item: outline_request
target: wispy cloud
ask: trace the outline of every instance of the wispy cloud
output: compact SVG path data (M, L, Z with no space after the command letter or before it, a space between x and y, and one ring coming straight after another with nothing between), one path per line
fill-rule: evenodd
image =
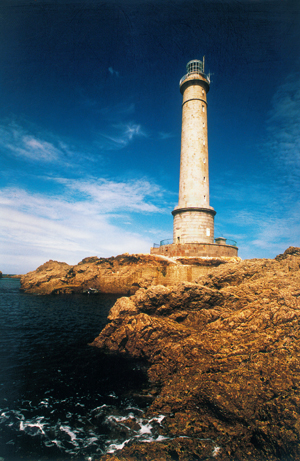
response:
M107 119L111 119L115 120L117 116L118 117L121 117L134 114L135 110L135 104L133 103L128 103L120 102L120 103L103 107L100 109L98 109L98 113L102 114Z
M89 201L89 206L93 207L95 213L112 213L116 211L131 212L162 212L163 210L154 204L153 200L157 201L162 195L162 189L155 184L151 183L147 180L140 180L124 182L109 181L101 178L94 180L92 179L84 181L61 179L56 180L65 185L68 190L75 192L77 197L80 192L81 199Z
M114 76L119 77L119 72L115 70L111 67L109 67L108 70L109 71L111 75L116 75Z
M141 234L129 226L135 213L141 214L146 213L156 214L163 211L154 202L162 192L158 186L146 180L127 182L120 182L103 180L79 181L66 180L62 178L57 181L64 186L64 194L48 196L34 193L18 188L7 188L0 191L0 212L1 216L0 229L0 251L1 269L7 272L28 272L49 259L62 260L72 264L89 255L109 256L129 252L135 253L142 252L148 252L152 242L149 237L145 237L147 230Z
M127 123L121 123L112 125L110 129L110 133L101 133L102 143L100 140L99 144L101 148L110 150L121 149L125 147L136 138L141 137L146 137L148 136L144 129L142 129L141 125L133 122Z
M172 133L164 132L159 132L158 134L158 138L161 139L169 139L174 137L177 136Z
M241 257L273 257L284 250L289 246L300 246L300 153L300 74L294 74L287 76L286 80L277 90L272 99L272 106L266 126L266 141L259 146L263 168L258 168L255 173L245 173L243 177L234 174L228 175L223 174L218 182L214 181L212 185L211 204L220 212L216 217L216 230L236 238L241 249ZM222 214L222 222L218 221Z
M274 96L272 102L272 108L268 122L268 141L264 147L269 153L270 158L276 162L277 167L287 175L288 175L291 181L295 181L295 175L299 176L300 172L300 73L294 73L287 77L285 83L280 86Z
M294 192L294 186L278 180L271 180L262 175L249 175L242 179L232 179L224 184L220 183L214 185L214 194L212 198L212 204L217 212L215 220L215 236L219 235L236 240L240 249L241 258L266 257L274 257L290 246L300 246L300 240L300 201Z
M26 131L15 123L11 123L6 126L4 125L0 126L0 149L7 151L16 156L20 156L32 160L47 162L55 162L62 154L66 152L66 146L62 145L58 147L52 143L38 137L36 137Z
M38 162L51 163L63 160L65 161L70 157L74 155L74 153L67 144L58 138L48 133L39 134L37 135L25 129L19 125L13 122L0 125L0 150L5 154L11 154L17 157L21 157L26 160Z
M10 158L15 157L42 166L46 164L57 167L69 168L73 169L79 166L81 170L83 165L92 162L98 162L101 158L98 146L93 143L86 145L63 139L56 135L31 124L24 122L24 126L29 126L29 128L25 128L16 122L12 121L5 123L0 120L0 153Z

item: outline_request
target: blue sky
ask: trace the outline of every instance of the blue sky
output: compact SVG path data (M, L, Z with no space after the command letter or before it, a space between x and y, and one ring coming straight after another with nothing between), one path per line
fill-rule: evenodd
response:
M0 271L10 273L24 273L51 259L73 264L90 255L106 257L123 253L147 253L153 243L172 236L172 211L178 200L181 116L181 97L179 83L188 60L206 58L206 72L211 71L211 87L208 97L208 140L210 163L210 203L217 212L215 219L215 237L222 236L237 240L241 258L274 257L291 245L300 247L299 186L300 160L300 2L296 0L163 0L2 0L0 7L0 156L1 160L0 193Z

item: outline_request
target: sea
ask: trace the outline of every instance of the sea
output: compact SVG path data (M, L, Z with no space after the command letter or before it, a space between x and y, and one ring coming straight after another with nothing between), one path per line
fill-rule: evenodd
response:
M118 297L111 295L53 295L42 296L22 293L19 279L1 278L0 283L0 461L60 461L64 460L85 461L97 460L102 454L114 452L132 441L146 442L162 439L160 434L164 415L148 419L142 416L153 398L149 392L145 363L120 356L107 354L89 345L107 323L107 314Z

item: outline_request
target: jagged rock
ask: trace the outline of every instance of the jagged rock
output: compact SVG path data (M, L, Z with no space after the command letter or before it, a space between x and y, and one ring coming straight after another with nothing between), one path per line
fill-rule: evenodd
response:
M280 261L289 257L290 256L296 255L300 255L300 248L296 247L289 247L284 253L277 256L276 257L275 259L278 261Z
M300 327L300 248L292 248L272 260L251 260L219 266L190 284L186 282L170 287L159 286L141 289L129 298L120 298L109 314L111 321L94 341L92 345L111 352L123 353L146 359L149 364L148 374L151 385L162 388L146 412L148 417L159 414L165 415L163 433L169 440L144 444L133 444L112 455L105 455L102 460L186 460L203 459L265 461L300 460Z
M190 281L211 270L213 266L226 263L231 260L238 261L240 258L215 258L208 263L206 258L193 258L188 265L188 259L178 260L156 255L139 254L135 255L124 254L116 257L107 258L89 257L83 259L78 265L72 266L65 263L50 260L35 270L26 274L21 277L21 289L28 293L51 294L85 292L97 290L101 293L124 294L131 295L142 287L146 288L152 285L171 285L181 280Z

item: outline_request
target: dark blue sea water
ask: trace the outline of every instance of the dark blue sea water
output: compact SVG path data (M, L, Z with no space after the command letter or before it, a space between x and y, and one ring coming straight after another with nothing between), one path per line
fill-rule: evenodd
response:
M94 295L42 296L23 294L19 289L19 280L2 278L0 282L0 461L95 460L104 453L113 451L133 438L144 441L157 439L159 427L163 417L150 420L142 419L142 413L150 400L140 395L141 390L147 388L145 369L143 364L120 357L105 355L99 350L88 345L99 333L107 321L107 313L118 297L109 295ZM134 432L122 422L129 418L134 419L137 424Z

